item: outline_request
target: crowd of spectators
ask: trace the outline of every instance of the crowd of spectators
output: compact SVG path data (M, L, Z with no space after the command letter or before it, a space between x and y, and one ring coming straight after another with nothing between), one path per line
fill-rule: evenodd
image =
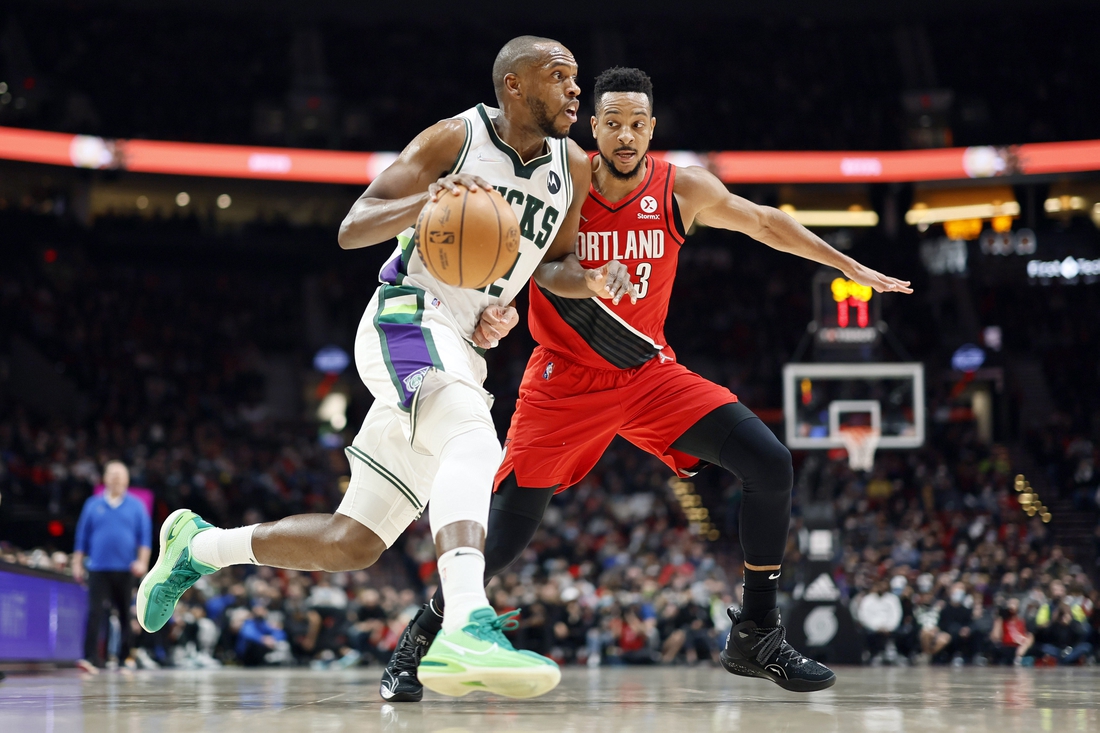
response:
M1012 664L1045 666L1093 663L1100 633L1100 595L1089 572L1067 556L1039 517L1028 518L1017 503L1004 452L975 449L955 457L929 450L911 454L883 453L873 474L853 473L842 458L825 462L816 480L833 492L840 540L832 576L863 636L865 662L872 664ZM711 543L693 534L658 463L617 442L590 477L553 503L541 529L520 561L492 582L488 593L498 612L523 609L513 642L568 664L711 663L730 625L724 610L740 599L735 535ZM329 575L237 566L204 578L183 599L171 624L154 636L132 629L140 665L197 668L230 663L248 666L306 664L318 669L386 662L404 627L435 582L434 554L426 516L415 524L381 564L367 571ZM788 610L801 598L807 580L799 565L804 538L796 502L781 601ZM39 550L29 553L0 552L0 559L68 572L68 554ZM712 505L718 522L735 513L740 488L735 484ZM971 486L957 479L971 473Z
M843 530L843 548L833 576L850 603L849 609L864 634L864 659L873 664L905 664L916 663L1062 665L1092 662L1100 639L1100 595L1095 584L1095 570L1070 558L1040 515L1029 517L1020 506L1006 450L995 446L992 452L967 443L964 436L955 436L963 445L955 454L884 455L867 481L837 481L836 513Z

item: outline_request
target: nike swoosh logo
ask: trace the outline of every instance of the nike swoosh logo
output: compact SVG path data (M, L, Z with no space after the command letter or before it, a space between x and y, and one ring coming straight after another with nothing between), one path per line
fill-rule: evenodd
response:
M780 578L781 572L776 572L775 574L771 575L769 575L769 579L772 580Z
M444 639L437 639L438 642L450 647L453 651L457 652L460 656L464 656L468 654L479 656L490 654L498 649L498 645L495 643L488 649L479 652L456 645Z

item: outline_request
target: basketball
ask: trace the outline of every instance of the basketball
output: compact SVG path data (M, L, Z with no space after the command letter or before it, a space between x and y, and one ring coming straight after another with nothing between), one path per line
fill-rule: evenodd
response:
M496 190L472 192L461 187L459 195L443 192L438 201L426 203L417 221L414 239L415 247L430 274L441 282L457 287L475 289L483 288L508 273L517 259L520 239L518 220L511 208Z

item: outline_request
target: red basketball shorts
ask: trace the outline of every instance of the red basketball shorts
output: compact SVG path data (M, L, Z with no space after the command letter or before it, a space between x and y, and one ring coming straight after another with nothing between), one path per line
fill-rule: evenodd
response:
M563 489L580 481L594 467L616 434L660 459L681 476L698 467L699 459L669 447L695 422L721 405L737 402L737 397L727 389L701 377L675 361L659 356L636 368L603 370L577 364L540 346L530 357L519 391L519 397L505 444L505 455L496 478L497 485L514 470L519 487L542 488L558 485Z

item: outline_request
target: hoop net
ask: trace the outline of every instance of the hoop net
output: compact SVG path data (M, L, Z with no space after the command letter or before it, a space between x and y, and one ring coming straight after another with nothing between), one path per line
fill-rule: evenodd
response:
M875 452L881 437L880 431L870 427L862 426L840 427L839 435L845 446L848 456L849 465L852 470L869 471L873 469Z

